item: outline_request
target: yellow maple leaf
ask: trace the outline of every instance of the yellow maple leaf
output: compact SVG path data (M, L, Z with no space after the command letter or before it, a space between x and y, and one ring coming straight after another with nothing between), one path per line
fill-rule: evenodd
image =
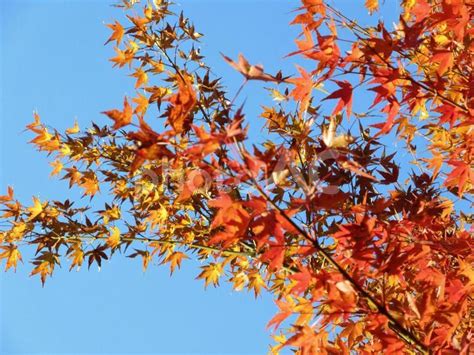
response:
M115 220L119 219L121 215L121 211L119 207L116 205L113 206L113 207L104 211L100 213L103 217L103 220L104 224L108 224L110 220Z
M152 72L158 74L164 71L165 68L163 62L159 61L150 61L151 66L152 64L153 69L151 69Z
M259 272L253 272L248 275L249 279L248 288L249 290L253 289L256 298L260 293L263 286L264 289L265 287L265 282Z
M439 203L438 207L442 208L443 210L441 214L441 218L444 219L445 219L450 216L453 210L454 206L453 202L450 200L446 198L442 198L442 202L440 203Z
M4 250L0 255L0 260L7 258L5 259L7 259L5 271L7 271L12 267L16 270L18 262L23 260L19 251L15 245L11 245L9 246L1 246L0 248Z
M210 263L209 265L201 267L203 271L198 275L197 279L204 279L205 281L205 287L207 287L209 283L212 283L216 287L219 283L219 279L223 272L223 269L221 264L215 263Z
M71 151L69 145L65 144L62 144L60 148L60 155L64 157L71 155Z
M65 133L66 132L68 134L75 134L79 132L80 130L77 120L76 120L73 127L66 129Z
M54 263L51 262L47 260L45 260L38 264L37 265L32 271L30 275L31 276L38 274L40 274L42 284L44 285L45 282L48 275L51 276L54 270Z
M26 224L21 222L13 222L15 223L13 227L8 234L8 236L7 240L11 242L12 241L18 240L22 239L26 229Z
M50 141L53 137L54 136L50 134L47 128L42 127L42 128L35 131L38 135L32 140L30 142L40 147Z
M144 85L148 82L148 76L146 72L141 68L137 68L133 74L131 74L131 76L136 78L136 81L135 88L138 88Z
M146 252L142 255L142 269L144 273L148 267L149 263L150 262L152 257L150 253Z
M38 113L34 111L33 114L34 118L34 122L31 123L26 126L27 129L38 134L40 133L42 129L42 125L39 114Z
M109 247L113 249L117 247L120 243L120 231L118 227L115 226L111 228L111 233L109 237L107 238L106 243Z
M233 289L236 291L241 291L248 282L248 277L244 272L240 272L238 273L229 280L233 283Z
M147 111L149 104L149 100L145 95L138 93L138 96L134 98L132 98L132 100L136 105L134 112L135 113L138 115L143 116L146 111Z
M163 263L169 263L170 265L170 273L172 274L174 271L176 267L180 268L182 260L188 258L188 256L187 255L183 253L178 251L179 252L174 252L167 256L163 261Z
M60 160L56 160L53 162L49 164L53 167L53 169L51 173L50 176L54 176L59 174L62 170L64 166Z
M273 101L287 101L288 99L288 97L282 94L277 90L275 89L271 89L271 94L273 98Z
M161 207L159 209L150 211L149 215L146 219L150 224L152 229L157 225L158 225L162 224L166 222L168 218L168 213L167 209L163 206L159 206Z
M85 190L84 195L94 196L99 190L99 187L98 182L95 176L88 177L84 176L81 183L80 184L81 187Z
M35 218L43 212L43 209L46 204L47 203L41 203L41 202L37 197L33 197L33 206L29 207L28 210L30 213L29 221L34 219Z
M72 262L71 263L69 271L70 270L76 266L77 266L77 271L79 271L84 259L84 254L83 250L79 247L75 247L68 257L70 258Z

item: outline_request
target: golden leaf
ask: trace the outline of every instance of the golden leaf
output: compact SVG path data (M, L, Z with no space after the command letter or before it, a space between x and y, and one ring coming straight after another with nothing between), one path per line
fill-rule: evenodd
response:
M0 260L7 258L5 259L7 259L5 272L6 271L7 271L12 267L16 270L18 261L22 261L22 258L20 253L16 245L12 245L8 246L0 246L0 248L4 250L0 255Z
M138 88L144 85L148 82L148 76L146 72L141 68L137 68L133 74L130 75L138 80L136 80L135 88Z
M78 185L81 187L85 190L84 195L94 196L99 190L99 185L96 177L93 173L88 175L84 175L80 184Z
M29 221L34 219L35 218L43 212L43 209L46 204L47 203L42 204L40 200L36 197L33 197L33 206L29 207L28 210L30 213Z
M180 268L182 260L187 258L189 257L185 254L181 252L172 252L171 254L166 257L163 261L163 263L170 263L170 273L172 274L174 271L176 267Z
M111 233L109 237L107 238L106 243L110 248L115 249L120 243L121 238L120 233L120 231L118 227L115 226L111 228Z
M50 176L54 176L59 174L62 170L63 169L63 165L61 161L60 160L56 160L53 162L49 164L53 167L53 169L50 175Z
M210 263L209 265L201 267L203 271L198 275L197 279L204 279L205 281L205 287L207 287L211 282L216 287L219 283L219 279L223 272L223 269L221 264L215 263Z
M54 268L54 263L47 260L45 260L38 264L32 271L30 275L31 276L38 274L40 274L42 284L44 285L46 279L48 275L52 275Z
M26 224L21 222L14 222L14 226L13 227L8 234L8 236L7 240L9 241L13 241L22 239L26 230Z
M65 133L66 132L68 134L75 134L79 132L80 130L77 120L76 120L73 127L66 129Z
M84 259L84 253L82 249L78 246L77 245L69 255L68 257L72 260L69 271L70 270L76 266L77 266L77 271L79 271Z

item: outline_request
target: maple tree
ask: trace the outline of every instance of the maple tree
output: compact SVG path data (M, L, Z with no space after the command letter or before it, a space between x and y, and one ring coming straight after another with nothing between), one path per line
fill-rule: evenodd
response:
M400 21L391 31L383 21L366 28L323 0L303 0L291 24L302 28L294 50L286 60L298 59L297 73L266 73L262 65L251 65L242 54L236 61L225 54L222 59L244 76L241 90L252 80L265 82L275 103L273 107L263 106L264 137L260 143L249 139L246 130L252 122L213 76L196 45L202 36L183 14L173 14L173 5L166 0L139 5L137 1L124 0L119 6L125 10L128 20L107 25L113 31L107 42L115 44L114 66L130 69L135 80L136 97L123 98L123 107L102 112L110 120L81 131L77 123L63 133L48 129L36 112L28 129L34 136L31 143L54 158L52 175L59 175L84 191L84 201L42 201L34 196L32 206L18 202L11 187L0 199L3 212L0 236L0 258L5 260L6 270L15 269L22 260L21 248L36 248L31 275L39 275L42 283L68 258L71 269L97 264L118 254L141 259L144 270L152 263L168 264L172 273L188 257L204 261L199 277L208 285L227 279L237 291L246 288L258 295L263 288L274 295L279 311L268 323L275 332L272 353L287 347L302 354L395 353L468 353L472 338L474 275L472 215L466 212L474 187L474 129L472 4L467 0L402 0ZM368 0L364 3L372 16L377 16L378 0ZM111 199L102 208L92 202L98 193ZM388 141L397 141L399 150L392 152ZM411 162L403 161L400 151L413 157ZM373 98L363 109L363 96Z

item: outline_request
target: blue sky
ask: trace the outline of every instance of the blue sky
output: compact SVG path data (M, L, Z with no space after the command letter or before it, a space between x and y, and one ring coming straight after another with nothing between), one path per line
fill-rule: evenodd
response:
M98 272L96 268L69 273L65 264L43 288L38 279L29 278L30 265L21 265L16 273L0 273L1 290L0 295L0 353L218 353L266 353L270 339L265 326L277 309L268 294L255 300L252 294L233 292L226 286L204 290L203 282L193 280L199 271L196 263L185 261L182 270L170 278L168 269L154 266L142 274L140 262L116 256ZM105 123L108 119L99 112L122 105L123 96L133 94L133 81L124 70L113 69L108 59L113 55L112 47L103 45L111 32L104 26L121 13L110 5L111 1L4 1L0 3L1 60L0 65L0 158L0 188L3 193L8 185L13 185L18 198L28 204L33 194L44 199L79 198L79 193L69 191L65 182L49 178L51 169L45 156L26 143L31 138L23 129L32 119L32 110L37 110L45 123L60 129L71 127L76 118L83 129L92 121ZM293 73L292 63L282 57L294 49L293 41L298 29L288 27L296 1L223 1L185 0L178 3L204 35L202 51L216 75L224 77L224 83L233 91L241 84L241 77L225 64L218 53L224 53L235 58L240 51L253 63L264 63L270 73L282 68ZM243 93L249 118L258 115L261 98L267 94L257 86L251 85ZM356 17L365 18L362 1L341 1L334 3L349 8L349 13ZM384 13L391 17L394 11Z

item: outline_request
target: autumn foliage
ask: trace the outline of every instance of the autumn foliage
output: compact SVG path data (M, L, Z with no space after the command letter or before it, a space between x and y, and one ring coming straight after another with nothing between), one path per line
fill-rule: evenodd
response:
M0 198L5 226L0 233L0 259L5 259L7 271L22 262L21 249L35 248L31 274L45 282L59 264L69 263L70 269L97 264L119 254L141 259L144 270L151 264L168 264L173 272L188 257L204 261L199 278L215 286L224 278L237 290L248 289L257 295L264 289L274 295L279 311L267 324L274 332L273 353L289 347L301 354L400 353L468 354L473 338L474 246L471 209L474 188L473 7L469 0L402 0L400 21L395 26L377 21L378 0L364 2L375 21L374 27L364 27L323 0L303 0L291 24L302 30L286 60L299 62L294 73L266 73L262 65L251 64L244 57L223 56L223 60L243 75L242 90L253 81L264 81L275 104L262 107L261 118L247 117L236 96L229 96L207 66L197 46L202 36L183 14L173 14L173 5L165 0L140 5L137 1L124 0L119 6L125 11L126 20L108 25L116 54L112 65L129 70L136 81L136 97L124 97L122 107L105 110L102 120L83 131L76 124L64 132L48 129L37 114L28 128L33 136L32 143L53 158L53 172L84 192L84 201L42 201L35 196L31 205L16 201L12 187ZM248 138L248 126L264 125L261 141ZM103 207L93 202L98 193L109 200Z

